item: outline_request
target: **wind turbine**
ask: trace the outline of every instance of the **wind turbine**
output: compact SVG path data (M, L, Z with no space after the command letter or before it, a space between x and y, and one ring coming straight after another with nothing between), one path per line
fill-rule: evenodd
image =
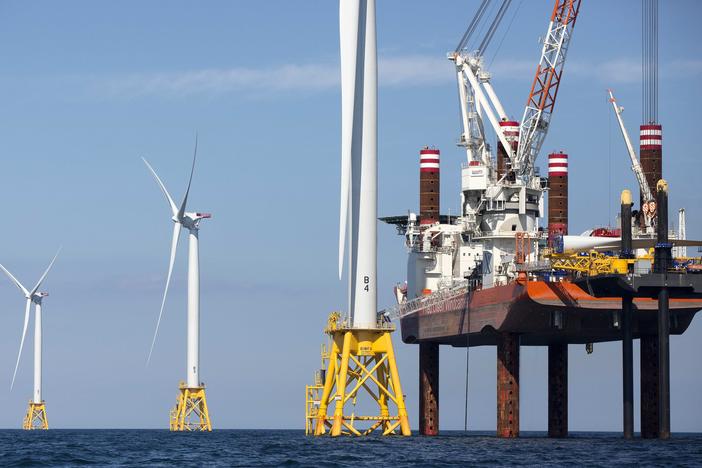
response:
M200 382L199 371L199 328L200 314L199 307L200 299L199 276L199 229L200 221L211 217L210 213L192 212L186 211L187 203L196 161L198 140L196 135L193 159L189 181L181 204L177 206L163 183L153 168L144 157L142 159L163 193L169 205L174 223L172 237L168 272L157 323L146 364L150 361L156 340L170 284L181 228L188 229L189 253L188 259L187 322L186 383L181 382L176 408L171 412L171 430L212 430L206 402L204 385ZM198 421L192 423L193 418Z
M33 397L29 404L28 410L23 423L23 429L29 430L34 429L48 429L45 403L42 399L42 306L43 297L48 297L48 293L39 290L60 252L60 248L34 287L31 291L24 287L1 263L0 268L17 287L26 299L26 303L23 327L19 349L10 388L13 388L25 340L30 317L31 305L35 304L34 341L34 386Z
M375 0L340 0L339 16L340 21L341 91L342 103L340 227L339 234L339 277L342 277L345 251L348 243L349 319L326 329L333 341L315 431L316 436L324 434L329 424L331 436L339 436L344 428L355 435L368 434L379 428L386 434L394 433L398 427L403 436L411 434L390 334L395 328L377 319L377 61ZM365 389L378 404L381 416L370 416L364 420L376 421L371 427L360 431L347 422L356 418L344 415L344 403L355 399L360 389ZM388 405L391 400L396 404L398 412L396 417L390 417ZM363 376L357 384L347 378L349 374ZM327 416L327 408L335 402L334 416ZM369 390L374 382L378 387L376 391Z

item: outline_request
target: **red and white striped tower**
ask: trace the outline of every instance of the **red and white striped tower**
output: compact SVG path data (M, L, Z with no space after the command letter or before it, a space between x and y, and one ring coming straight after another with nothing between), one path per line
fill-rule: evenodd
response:
M548 222L549 242L554 236L567 234L568 228L568 155L562 152L548 154L548 170L549 184L548 207Z
M505 139L511 144L513 152L516 152L519 139L519 123L515 121L503 121L499 123L505 136ZM497 164L498 178L502 177L511 165L509 158L502 144L498 138L497 149Z
M420 151L420 225L433 224L439 222L440 196L440 150L426 147Z
M640 160L642 169L649 187L654 191L658 181L662 178L662 125L658 124L645 124L640 126ZM640 196L641 202L640 207L643 206L643 195Z
M439 412L439 344L435 342L420 342L419 347L419 425L421 434L431 436L438 434ZM440 150L426 147L420 150L420 225L429 225L439 222L440 204Z
M658 335L642 335L640 341L641 417L641 438L654 438L659 436L659 396ZM640 163L648 185L655 196L657 183L662 177L662 125L654 123L640 125ZM644 206L644 195L640 194L640 207ZM657 219L653 221L657 223Z
M551 343L548 347L548 431L549 437L566 437L568 433L568 345L563 343ZM549 246L553 247L553 240L558 235L564 235L568 233L568 155L561 151L548 154L548 181L549 185L548 202L548 238Z

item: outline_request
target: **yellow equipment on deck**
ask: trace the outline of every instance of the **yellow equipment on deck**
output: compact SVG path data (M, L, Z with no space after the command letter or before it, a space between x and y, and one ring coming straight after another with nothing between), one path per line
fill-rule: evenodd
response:
M609 256L603 254L596 251L590 251L588 255L574 254L564 254L550 253L547 257L550 261L551 267L555 270L562 270L579 272L588 276L595 276L603 274L626 274L628 271L628 265L634 263L636 259L621 259L617 257Z

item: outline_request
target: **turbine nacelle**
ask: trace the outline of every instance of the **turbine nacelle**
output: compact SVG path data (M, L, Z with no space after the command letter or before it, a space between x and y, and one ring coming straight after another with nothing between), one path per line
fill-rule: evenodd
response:
M198 229L200 220L204 219L208 219L212 217L211 213L195 212L186 212L179 219L177 215L172 217L173 222L181 224L185 229Z
M49 296L49 292L36 292L36 293L32 295L31 300L36 304L41 304L43 298Z

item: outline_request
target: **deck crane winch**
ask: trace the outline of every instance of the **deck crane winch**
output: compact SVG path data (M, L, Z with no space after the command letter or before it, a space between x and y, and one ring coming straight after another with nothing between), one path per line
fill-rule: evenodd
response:
M613 95L612 90L608 90L609 98L615 112L622 135L631 161L632 169L639 185L640 191L643 197L643 201L641 209L644 215L644 220L647 231L653 232L656 216L656 203L634 149L621 115L624 108L618 105Z

